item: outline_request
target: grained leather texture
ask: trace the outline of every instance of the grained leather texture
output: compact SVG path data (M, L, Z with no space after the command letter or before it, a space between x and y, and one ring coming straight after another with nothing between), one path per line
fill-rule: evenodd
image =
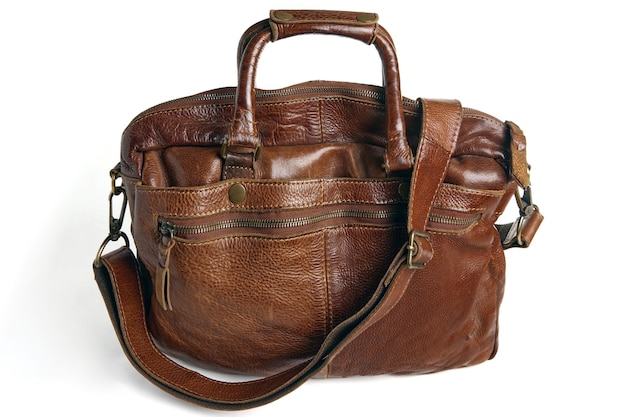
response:
M405 98L400 94L399 75L391 38L376 22L355 20L363 14L301 13L288 11L297 22L279 14L252 27L239 42L240 72L239 87L220 88L162 104L139 114L128 126L122 137L121 170L132 213L132 230L149 295L147 318L151 336L164 351L210 368L259 375L272 375L311 360L332 330L366 305L395 259L402 258L413 230L428 242L428 260L420 268L396 267L402 283L385 310L375 310L376 321L358 331L329 357L319 376L344 376L389 373L424 373L475 364L493 357L497 347L498 313L504 289L505 262L500 236L494 225L519 183L512 172L511 139L507 125L489 115L460 107L459 102L442 103ZM268 41L310 32L357 37L378 47L385 70L385 87L319 81L273 90L254 89L255 61ZM417 184L423 184L423 194L414 194ZM431 161L438 171L429 175ZM455 139L444 141L431 135Z

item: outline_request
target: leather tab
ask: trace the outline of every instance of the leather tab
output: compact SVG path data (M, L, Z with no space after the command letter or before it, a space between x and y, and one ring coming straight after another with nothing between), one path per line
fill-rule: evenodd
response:
M175 243L174 239L170 237L162 237L158 250L158 264L156 268L154 283L154 289L156 300L164 310L172 310L172 306L170 296L170 272L169 267L171 250Z
M544 218L536 206L533 206L529 214L520 217L515 220L515 222L503 225L495 225L500 235L503 249L518 248L527 248L531 243Z
M269 23L272 31L272 40L274 41L301 34L308 33L333 34L350 37L371 45L376 37L378 15L374 13L308 10L271 10Z
M409 269L420 269L426 266L426 265L432 258L434 254L433 248L428 234L420 232L412 231L409 237L409 244L407 247L408 251L407 258L407 265Z
M522 188L526 189L530 184L529 166L528 165L526 155L526 139L521 129L514 122L507 121L506 125L509 131L510 141L511 162L510 173L516 180L520 186Z

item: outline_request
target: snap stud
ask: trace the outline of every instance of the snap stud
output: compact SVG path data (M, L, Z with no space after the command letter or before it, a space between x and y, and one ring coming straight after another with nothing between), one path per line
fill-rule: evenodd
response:
M410 183L407 182L403 182L399 184L398 189L398 193L403 200L407 200L409 198L410 194Z
M231 186L228 193L229 200L234 204L240 204L245 200L246 196L246 189L244 185L239 183L236 183Z

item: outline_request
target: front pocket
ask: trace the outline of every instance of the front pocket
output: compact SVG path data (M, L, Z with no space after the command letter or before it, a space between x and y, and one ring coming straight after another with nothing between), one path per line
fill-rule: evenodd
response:
M216 365L223 368L257 374L261 369L270 371L289 366L308 357L323 338L326 332L324 265L324 231L294 237L282 238L232 236L194 243L178 239L170 249L168 293L173 308L166 310L154 302L151 311L151 332L163 347L175 356L190 358L206 366Z
M248 373L262 375L279 372L311 357L332 328L352 314L366 302L405 239L404 224L360 224L354 219L344 218L342 223L329 224L317 223L315 229L294 236L292 230L283 231L287 236L270 235L251 228L245 236L239 228L236 234L216 236L217 231L209 232L209 237L201 234L169 237L167 293L172 307L166 310L157 302L153 303L151 313L151 332L164 349L175 356L195 359L196 363ZM155 284L155 299L159 298Z

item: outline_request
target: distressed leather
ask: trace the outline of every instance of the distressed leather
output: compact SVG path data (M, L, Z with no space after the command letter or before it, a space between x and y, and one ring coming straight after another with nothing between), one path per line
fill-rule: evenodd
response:
M527 186L524 137L518 127L478 111L464 108L456 101L411 99L401 95L397 60L390 34L379 25L376 14L292 10L271 12L270 19L255 24L242 36L238 50L239 86L221 88L160 104L136 116L123 133L120 169L132 216L132 233L137 248L139 287L144 289L145 333L138 345L152 339L163 352L208 368L275 378L277 374L324 377L361 375L426 373L476 364L492 358L497 350L498 314L506 280L502 235L512 228L494 226L518 186ZM261 90L253 87L259 55L269 42L307 33L322 33L352 37L377 47L383 64L383 87L341 82L313 81L275 90ZM382 288L388 288L383 303L375 304ZM114 278L115 265L106 263L109 273Z

